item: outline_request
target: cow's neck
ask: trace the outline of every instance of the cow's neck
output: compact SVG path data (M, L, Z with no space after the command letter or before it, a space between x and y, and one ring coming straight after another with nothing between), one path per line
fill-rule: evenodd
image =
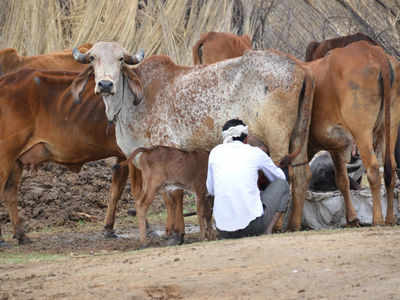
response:
M143 146L143 142L138 141L135 137L135 133L133 121L133 115L137 118L137 114L134 113L137 109L137 105L134 105L135 97L131 91L128 86L127 78L121 74L123 76L119 81L119 85L117 88L117 93L113 97L112 101L116 101L113 103L120 103L120 110L115 118L115 123L116 137L117 143L120 148L125 155L129 155L138 147ZM141 120L136 120L139 122Z

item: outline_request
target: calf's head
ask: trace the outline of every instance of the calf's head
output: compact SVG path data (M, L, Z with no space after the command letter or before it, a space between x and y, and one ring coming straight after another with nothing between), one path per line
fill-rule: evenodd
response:
M132 69L128 66L140 63L144 56L143 50L139 51L136 55L131 55L121 46L115 42L98 42L87 52L83 54L76 48L73 49L73 55L74 59L81 63L90 65L73 81L72 92L76 100L79 100L80 95L86 85L90 76L94 73L95 87L94 93L102 96L106 107L106 114L109 121L113 121L121 109L124 98L124 82L126 82L134 97L134 105L139 104L142 98L142 87L140 81Z

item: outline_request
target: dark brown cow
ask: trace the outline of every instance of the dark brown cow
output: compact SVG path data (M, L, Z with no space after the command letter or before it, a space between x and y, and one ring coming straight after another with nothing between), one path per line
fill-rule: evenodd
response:
M238 36L234 34L229 33L217 32L207 32L209 33L202 34L200 40L196 42L192 49L193 59L194 65L203 64L209 64L221 61L226 59L238 57L243 55L244 51L252 48L250 37L247 35Z
M164 190L184 189L195 193L197 198L197 213L200 227L201 239L213 239L211 199L207 197L206 182L209 151L201 150L185 151L170 147L157 146L150 148L137 148L131 155L128 160L119 164L119 166L124 166L133 161L137 168L141 170L142 178L142 190L141 194L136 200L139 206L143 206L145 215L148 208L151 204L157 192ZM178 219L183 222L183 214L181 209L182 201L175 203L174 199L170 199L166 196L168 213L168 222L174 222ZM178 239L183 244L183 236L179 236ZM176 206L180 209L170 209Z
M306 49L305 60L307 62L315 60L323 57L331 50L337 48L341 48L346 46L354 42L361 41L366 41L373 45L377 45L379 44L368 36L360 32L357 33L352 35L338 37L326 40L319 42L314 41L310 42Z

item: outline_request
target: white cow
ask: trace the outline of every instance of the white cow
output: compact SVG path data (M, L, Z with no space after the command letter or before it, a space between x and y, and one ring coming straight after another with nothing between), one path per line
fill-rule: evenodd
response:
M273 51L248 51L242 57L225 61L211 65L191 67L175 65L168 56L153 56L146 59L136 67L129 67L125 62L138 62L143 57L142 53L129 58L126 51L118 43L98 42L85 54L81 54L78 50L74 50L74 56L79 62L91 64L74 82L76 98L85 86L90 74L94 72L95 86L95 93L103 95L108 121L115 122L117 143L125 155L129 156L136 148L160 145L189 150L200 148L209 150L221 142L221 128L226 121L233 118L241 118L249 127L249 131L269 147L271 158L277 163L291 163L299 166L291 170L294 200L291 225L301 221L301 213L310 172L307 162L307 144L314 85L312 77L308 71L286 56ZM138 200L136 204L142 243L145 241L145 209Z

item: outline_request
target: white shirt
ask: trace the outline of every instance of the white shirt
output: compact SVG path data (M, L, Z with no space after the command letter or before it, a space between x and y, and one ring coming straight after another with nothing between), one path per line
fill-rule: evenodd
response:
M259 190L257 185L258 175L258 170L262 170L265 175L271 182L278 178L287 180L282 170L275 165L270 157L260 149L238 141L233 142L221 144L212 149L209 156L207 182L206 181L208 193L214 196L214 205L213 210L216 226L219 230L228 231L234 231L245 228L251 221L263 214L263 209Z

